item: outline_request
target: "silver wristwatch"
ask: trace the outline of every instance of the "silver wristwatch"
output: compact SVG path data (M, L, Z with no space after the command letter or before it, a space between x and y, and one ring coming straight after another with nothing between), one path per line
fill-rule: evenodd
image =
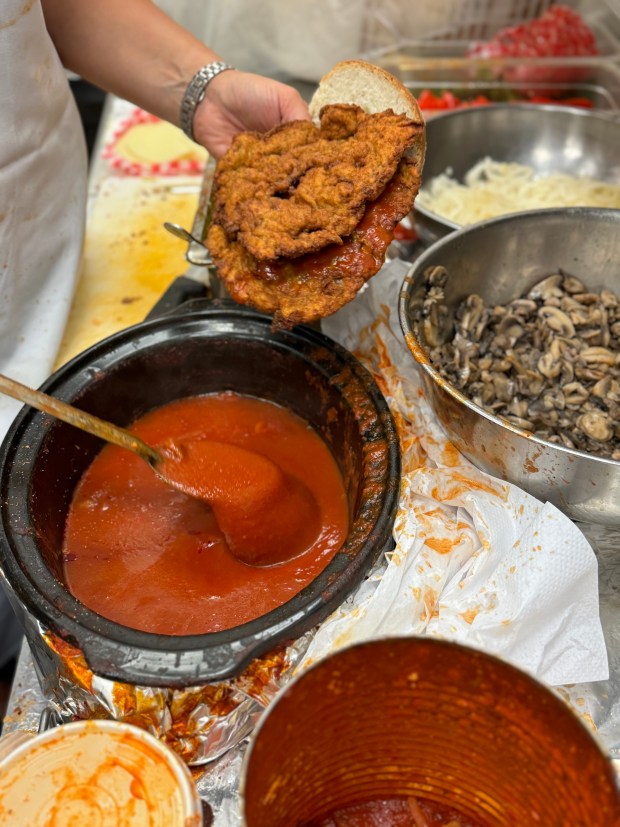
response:
M234 69L235 68L222 61L217 61L209 64L198 70L189 83L184 94L181 102L180 115L180 124L183 131L190 139L194 140L193 127L193 121L196 109L205 96L207 86L210 81L219 74L226 70Z

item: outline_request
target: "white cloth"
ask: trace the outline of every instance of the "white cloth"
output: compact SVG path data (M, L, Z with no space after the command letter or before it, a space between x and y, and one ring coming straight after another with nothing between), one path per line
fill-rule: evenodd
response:
M196 28L198 21L192 21L193 31L226 60L241 69L276 76L313 82L318 80L339 60L357 56L362 48L363 26L367 10L367 0L265 0L211 0L203 4L204 16L201 29ZM168 12L175 3L170 0L157 0Z
M46 29L39 0L3 0L0 4L0 185L0 371L26 384L37 386L50 374L61 341L75 285L82 243L85 208L87 163L84 139L76 107L57 53ZM21 406L5 397L0 397L0 440Z
M57 53L47 32L39 0L0 0L0 202L0 371L26 384L38 387L51 372L64 330L76 280L82 244L85 209L87 161L84 138L74 100ZM20 638L18 625L0 588L0 667L16 653ZM0 394L0 442L20 408L20 404Z

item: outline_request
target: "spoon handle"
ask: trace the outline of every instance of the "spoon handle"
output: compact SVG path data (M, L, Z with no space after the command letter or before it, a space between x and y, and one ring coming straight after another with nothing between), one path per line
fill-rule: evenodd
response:
M158 464L161 458L158 452L146 443L128 431L78 409L56 398L31 388L0 374L0 391L20 401L104 440L137 453L144 459L153 466Z

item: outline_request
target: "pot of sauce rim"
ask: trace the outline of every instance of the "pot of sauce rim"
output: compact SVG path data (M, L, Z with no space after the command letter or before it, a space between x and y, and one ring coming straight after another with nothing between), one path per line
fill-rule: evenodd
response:
M279 644L295 639L324 619L354 590L380 555L390 548L400 486L400 453L396 429L386 401L368 371L344 348L310 327L300 326L289 331L271 331L271 317L226 301L194 300L166 316L138 324L101 341L63 366L47 380L41 389L92 413L125 426L148 411L182 397L231 390L284 405L311 424L330 448L343 475L352 520L346 542L316 579L285 604L243 625L213 633L185 636L159 635L128 628L94 613L70 594L62 580L61 549L65 519L76 483L102 446L99 440L31 409L21 409L0 450L0 566L9 598L31 636L32 618L82 651L90 668L100 676L128 683L172 687L192 686L225 679L240 673L252 660Z

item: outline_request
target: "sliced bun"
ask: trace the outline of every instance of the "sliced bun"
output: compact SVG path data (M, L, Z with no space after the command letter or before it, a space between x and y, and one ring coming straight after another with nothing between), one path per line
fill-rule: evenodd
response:
M396 114L404 114L421 127L417 140L405 153L404 160L417 171L418 185L424 161L426 145L425 136L425 122L416 100L409 90L397 78L381 67L357 59L339 62L322 78L309 104L310 116L317 126L320 122L320 111L324 106L334 104L356 104L370 115L390 109Z
M396 114L404 114L417 123L423 124L424 120L415 98L399 80L382 68L361 60L347 60L337 64L322 78L309 106L311 118L318 125L320 111L324 106L332 104L356 104L370 114L384 111L390 109Z

